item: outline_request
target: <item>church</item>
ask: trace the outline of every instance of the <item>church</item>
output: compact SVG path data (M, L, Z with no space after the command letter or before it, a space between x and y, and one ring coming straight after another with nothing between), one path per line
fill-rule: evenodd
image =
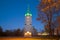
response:
M25 20L24 31L24 37L32 37L33 34L35 30L34 31L34 27L32 27L32 14L31 14L29 6L28 5L27 11L25 15Z

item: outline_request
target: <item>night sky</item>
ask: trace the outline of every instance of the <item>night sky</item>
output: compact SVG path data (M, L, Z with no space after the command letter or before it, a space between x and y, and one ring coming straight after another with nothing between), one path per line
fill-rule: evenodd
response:
M28 3L30 6L30 10L33 16L32 17L32 26L33 26L39 31L43 30L44 28L44 26L41 22L40 20L40 22L36 20L38 11L37 12L37 7L39 3L39 1L37 0L0 0L0 27L1 25L4 31L8 29L9 30L13 30L18 28L23 29L24 27L25 16L24 16L27 11Z

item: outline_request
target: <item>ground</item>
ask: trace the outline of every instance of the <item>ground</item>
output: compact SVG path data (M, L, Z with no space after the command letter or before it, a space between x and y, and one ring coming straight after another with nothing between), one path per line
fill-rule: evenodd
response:
M0 40L58 40L58 39L53 38L53 39L47 39L47 38L21 38L21 37L0 37ZM59 40L60 40L60 39Z

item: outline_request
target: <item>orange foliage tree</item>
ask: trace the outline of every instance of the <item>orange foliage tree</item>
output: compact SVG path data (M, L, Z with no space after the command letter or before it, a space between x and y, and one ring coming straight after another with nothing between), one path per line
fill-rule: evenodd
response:
M58 13L60 9L60 0L41 0L40 4L38 6L38 16L37 20L42 20L43 23L47 23L45 24L48 25L48 30L50 35L52 35L52 31L54 28L55 27L53 23L53 19L55 18L54 15L56 14L60 14ZM53 24L53 28L52 26Z

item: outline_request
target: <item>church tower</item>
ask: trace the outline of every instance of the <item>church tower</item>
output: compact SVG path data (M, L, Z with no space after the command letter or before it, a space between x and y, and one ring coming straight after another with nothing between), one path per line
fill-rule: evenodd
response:
M33 30L32 25L32 15L30 11L29 7L29 5L26 13L25 16L25 21L24 32L24 37L31 37L32 35L32 28Z

